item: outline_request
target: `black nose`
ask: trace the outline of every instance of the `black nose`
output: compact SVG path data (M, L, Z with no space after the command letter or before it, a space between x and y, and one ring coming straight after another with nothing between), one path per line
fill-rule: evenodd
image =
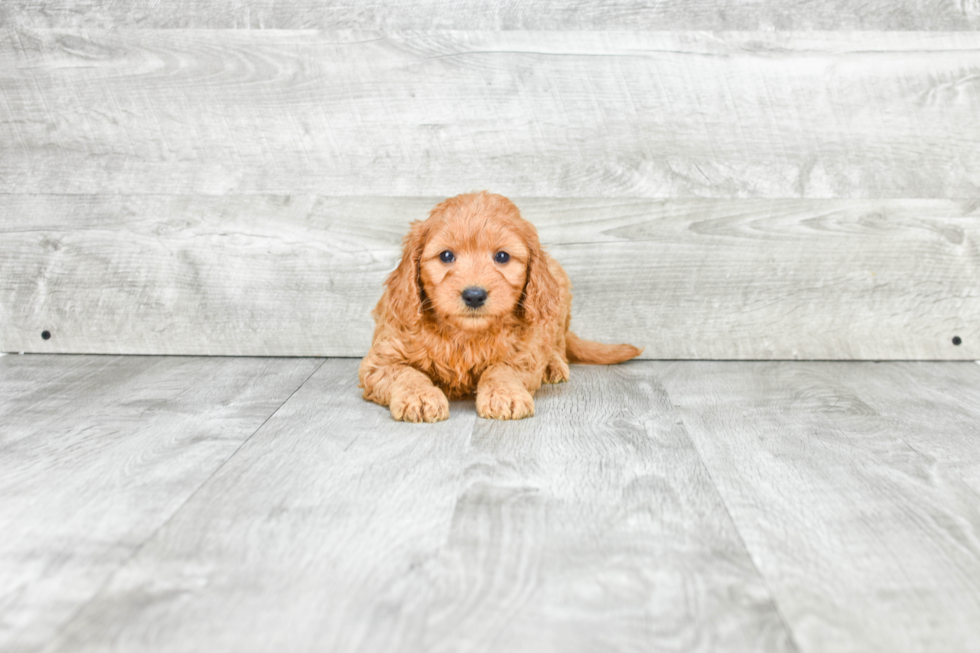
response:
M479 308L484 304L487 298L487 292L483 288L475 287L469 287L462 291L462 297L467 306L471 308Z

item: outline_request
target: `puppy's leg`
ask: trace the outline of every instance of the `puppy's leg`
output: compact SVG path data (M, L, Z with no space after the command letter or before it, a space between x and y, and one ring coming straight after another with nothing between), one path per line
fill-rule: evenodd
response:
M426 374L409 366L400 364L393 364L366 370L362 368L361 379L364 390L364 398L390 408L391 415L395 420L412 422L433 422L445 420L449 417L449 404L446 396L441 389L435 386Z
M566 382L569 380L570 372L567 362L557 352L553 352L544 373L544 382L553 384Z
M477 387L476 406L478 414L485 418L507 420L524 418L534 415L534 404L532 394L528 391L524 376L512 367L502 363L490 367L482 374Z
M560 331L556 334L555 347L551 352L544 373L543 382L552 384L566 382L569 380L570 372L565 354L566 345L564 331Z
M544 370L543 381L545 383L553 384L566 382L569 380L570 372L565 354L566 347L565 334L564 330L559 330L555 338L554 346L549 355L548 362Z

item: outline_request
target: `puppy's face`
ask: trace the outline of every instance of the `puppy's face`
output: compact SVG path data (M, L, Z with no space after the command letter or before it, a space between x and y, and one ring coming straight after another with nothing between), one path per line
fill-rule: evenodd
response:
M440 319L462 330L477 331L486 329L502 318L513 313L518 305L525 287L530 251L517 229L503 221L468 215L464 212L438 221L430 232L419 262L419 275L428 305Z

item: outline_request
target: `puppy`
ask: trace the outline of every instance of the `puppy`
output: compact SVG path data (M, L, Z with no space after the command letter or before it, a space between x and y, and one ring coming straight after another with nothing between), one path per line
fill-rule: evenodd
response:
M405 239L401 262L385 281L385 292L373 312L376 323L372 345L358 372L364 398L390 408L393 419L414 422L433 422L448 419L449 399L475 395L477 411L480 417L505 420L525 418L534 414L533 393L544 383L559 383L569 380L569 363L608 364L625 361L642 353L632 345L605 345L580 339L570 331L571 284L563 268L542 250L535 227L522 218L517 207L505 197L484 191L450 198L436 206L425 221L415 221Z

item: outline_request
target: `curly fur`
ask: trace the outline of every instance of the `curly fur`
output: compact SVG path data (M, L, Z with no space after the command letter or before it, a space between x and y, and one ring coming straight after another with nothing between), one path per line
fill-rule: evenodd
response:
M385 282L385 291L373 313L376 323L371 349L360 365L359 382L364 398L389 407L395 420L432 422L448 418L448 399L476 395L477 412L484 418L519 419L534 414L533 394L542 384L567 381L570 363L610 364L630 359L642 352L631 345L603 345L580 339L569 331L572 286L564 269L541 248L536 230L507 198L483 191L450 198L436 206L425 221L415 221L404 240L402 260ZM467 306L461 298L462 289L480 287L487 291L486 304L475 309ZM502 264L493 258L499 251L508 253L510 260ZM448 250L456 259L446 264L439 255Z

